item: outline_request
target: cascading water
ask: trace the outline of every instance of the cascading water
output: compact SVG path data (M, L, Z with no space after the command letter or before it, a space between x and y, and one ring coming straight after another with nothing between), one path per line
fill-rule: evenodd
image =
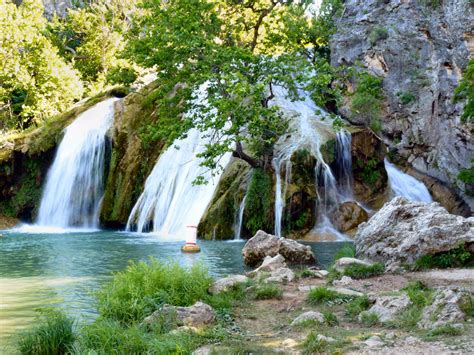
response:
M240 204L238 211L237 211L235 220L234 225L234 240L241 240L241 232L242 228L243 216L245 208L246 199L246 195L245 194Z
M351 150L352 138L351 133L344 129L340 129L336 134L336 160L338 168L337 174L338 190L343 200L353 200L353 188L352 165L352 157Z
M431 196L427 188L424 184L413 177L409 175L404 173L398 169L385 158L385 168L387 172L390 187L394 195L404 197L410 201L423 202L429 203L433 201Z
M38 214L37 225L50 227L69 228L73 227L80 228L94 229L98 227L98 217L100 205L104 190L104 174L106 151L108 142L107 133L112 124L114 115L114 103L117 99L111 98L92 107L77 117L74 122L65 129L65 134L58 148L55 159L48 173L45 187Z
M220 176L213 176L207 167L200 167L200 160L195 156L203 151L205 144L209 143L208 138L203 138L198 130L192 129L188 133L186 138L178 141L167 149L160 157L146 181L144 190L131 212L126 227L128 231L135 230L139 232L151 232L172 238L183 239L186 234L186 226L197 226L211 199ZM205 185L198 185L192 184L198 176L202 176L209 182ZM231 154L226 154L221 161L222 166L227 165Z
M290 118L290 134L284 136L276 143L275 154L272 164L276 175L275 210L275 235L282 236L282 220L285 203L286 190L291 178L291 157L297 150L306 149L316 158L316 180L315 184L317 191L319 186L323 192L323 196L318 194L318 207L319 213L318 220L328 226L332 225L325 216L328 210L328 206L338 202L338 194L336 180L330 168L323 159L320 149L325 140L331 135L333 131L329 115L314 104L312 100L305 94L303 100L293 101L287 98L285 89L275 86L274 91L275 97L272 101L272 105L277 105L284 114ZM339 240L345 238L332 227L334 233ZM282 171L285 167L285 173L284 186L282 182ZM315 112L319 112L318 117Z

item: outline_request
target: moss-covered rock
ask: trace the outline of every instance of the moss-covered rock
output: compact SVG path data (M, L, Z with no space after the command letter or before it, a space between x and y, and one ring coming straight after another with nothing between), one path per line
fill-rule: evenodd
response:
M142 191L147 177L155 164L163 148L163 142L158 142L146 145L140 137L140 133L150 124L158 119L154 113L154 105L151 99L157 84L151 84L137 92L129 95L116 105L114 125L112 133L112 149L105 192L100 217L102 225L112 228L122 228L126 223L130 212Z
M246 193L251 174L251 169L245 162L238 160L233 160L228 166L221 178L215 192L212 200L201 220L198 226L198 234L199 238L210 240L213 239L232 239L234 236L234 228L235 218L238 212L239 207ZM241 234L245 237L250 237L244 227Z

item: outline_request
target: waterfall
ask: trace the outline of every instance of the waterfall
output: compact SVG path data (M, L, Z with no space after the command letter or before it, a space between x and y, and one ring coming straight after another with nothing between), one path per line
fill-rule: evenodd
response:
M126 228L128 231L135 230L139 232L146 232L150 231L161 236L183 239L186 234L186 226L191 225L196 226L200 220L212 198L215 189L220 176L219 174L213 178L212 173L208 168L200 166L200 159L195 156L204 150L205 144L209 143L209 138L203 138L200 132L194 128L188 132L187 137L176 142L162 153L145 183L144 190L132 210L128 220ZM193 184L196 178L201 175L209 182L205 185L197 185ZM226 154L221 161L221 165L225 167L230 159L230 154Z
M429 203L433 201L431 196L427 188L424 184L413 177L409 175L404 173L398 169L385 158L385 168L387 172L390 187L394 195L403 197L411 201L424 202Z
M280 87L274 87L275 97L271 104L277 105L284 114L290 118L290 133L280 138L275 147L275 155L272 163L275 173L276 180L275 197L275 235L282 236L282 223L286 192L288 186L291 180L291 157L297 150L306 149L316 158L316 180L315 184L317 191L319 186L324 192L322 196L318 193L318 208L321 217L326 213L330 204L337 203L338 196L336 180L329 166L325 163L320 150L321 145L333 134L332 122L328 114L314 104L308 96L304 94L304 99L299 101L292 101L286 97L286 90ZM282 179L282 171L285 167L285 174L284 185Z
M344 129L340 129L336 134L336 160L338 168L337 180L338 182L338 190L343 200L353 200L353 188L352 165L352 159L351 148L352 138L351 133Z
M66 228L75 227L93 229L98 228L100 203L104 192L104 174L105 160L108 140L106 135L113 122L114 112L114 103L117 99L111 98L96 105L79 115L65 130L64 136L59 146L53 163L47 175L46 183L40 205L37 225L42 226Z
M245 194L241 202L238 210L237 211L235 220L234 225L234 240L241 240L241 233L243 218L243 216L245 208L246 198L246 194Z

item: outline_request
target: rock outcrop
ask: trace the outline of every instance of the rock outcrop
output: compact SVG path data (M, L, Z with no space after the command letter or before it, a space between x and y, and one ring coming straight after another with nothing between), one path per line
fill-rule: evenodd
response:
M247 277L243 275L231 275L224 278L221 278L215 281L211 286L208 291L209 293L214 295L219 293L226 292L239 285L248 281Z
M216 315L214 309L210 306L202 302L197 302L193 305L188 307L177 307L168 305L164 305L161 309L156 311L152 314L144 319L143 324L151 326L155 323L161 321L165 317L170 320L175 320L177 326L195 327L197 328L207 326L213 324L216 319Z
M368 222L361 224L355 237L356 252L357 256L384 263L389 269L406 264L414 264L417 259L425 255L431 255L448 251L456 248L463 244L468 246L474 242L474 225L472 219L466 219L460 216L450 214L437 203L410 202L401 197L396 197L375 214Z
M366 211L357 203L352 201L348 201L341 204L331 213L331 220L334 226L341 232L348 232L355 229L362 223L368 220L368 215Z
M346 257L342 257L335 261L334 265L334 269L339 272L343 272L346 267L353 265L371 266L372 264L368 262L354 258Z
M337 21L337 32L331 40L331 63L335 66L358 66L359 62L371 73L383 79L383 100L380 121L380 134L385 143L394 149L416 169L438 179L462 192L462 183L456 179L460 169L469 167L474 148L474 138L471 123L460 121L464 103L453 103L453 95L469 58L473 54L472 15L472 5L467 1L458 0L450 1L369 1L349 0L344 2L344 13ZM352 112L349 96L340 112L353 123L369 125L367 115ZM474 204L473 198L464 194L464 198ZM355 77L350 90L358 85Z
M409 307L412 303L408 296L405 294L398 296L382 296L376 297L374 305L368 310L363 312L359 315L359 319L363 318L363 314L375 314L378 316L378 320L383 323L394 320L394 318Z
M301 314L292 321L291 326L293 327L298 326L304 324L308 322L313 322L321 324L324 323L325 318L323 314L319 312L315 311L309 311Z
M315 257L310 247L297 242L296 241L283 238L268 234L263 231L258 231L255 236L248 240L243 249L242 252L245 264L253 266L263 261L264 258L268 256L275 256L278 254L282 255L286 261L290 263L309 264L315 262Z

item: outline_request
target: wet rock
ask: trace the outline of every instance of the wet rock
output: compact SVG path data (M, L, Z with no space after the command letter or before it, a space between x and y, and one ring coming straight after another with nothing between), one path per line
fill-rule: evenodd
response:
M383 323L393 320L396 316L409 307L412 303L408 296L406 294L398 296L379 296L375 298L375 304L368 310L362 313L358 316L360 321L363 313L374 313L378 315L379 321Z
M470 304L472 302L471 293L464 288L457 286L447 286L449 287L444 287L437 290L434 296L433 303L424 309L421 321L418 324L420 328L427 329L434 329L449 324L451 325L466 320L466 315L462 310L463 306Z
M368 262L354 258L346 257L345 257L338 259L334 264L334 266L335 270L339 272L343 272L345 268L352 265L356 265L371 266L372 264Z
M450 214L437 203L410 202L402 197L396 197L375 214L368 222L361 224L355 238L356 252L357 256L384 263L389 270L394 269L403 264L413 265L417 259L425 255L431 255L442 252L446 252L457 247L461 244L469 244L474 243L474 226L468 219Z
M277 283L282 283L286 284L286 283L294 281L296 277L294 273L291 269L284 267L272 271L269 277L265 279L265 282L268 283L272 282Z
M305 322L312 321L318 323L324 323L324 316L322 313L315 311L309 311L299 315L299 316L295 318L291 324L292 327L300 325Z
M274 256L280 253L288 263L295 263L306 264L315 262L315 258L309 246L306 246L295 241L268 234L261 230L256 233L256 235L249 240L248 240L243 249L242 252L245 264L250 265L255 265L261 262L267 256Z
M353 201L349 201L341 204L332 212L330 217L333 224L339 231L344 233L352 230L358 227L362 223L368 220L368 214L360 205Z
M216 315L214 309L210 306L202 302L197 302L193 305L188 307L180 307L165 305L159 310L156 311L144 319L143 323L146 325L151 325L162 320L165 317L175 318L177 326L198 327L208 326L214 323L216 319Z
M242 283L244 283L248 281L247 277L243 275L232 275L227 277L216 280L211 286L208 291L213 295L228 291L232 289L234 287Z

